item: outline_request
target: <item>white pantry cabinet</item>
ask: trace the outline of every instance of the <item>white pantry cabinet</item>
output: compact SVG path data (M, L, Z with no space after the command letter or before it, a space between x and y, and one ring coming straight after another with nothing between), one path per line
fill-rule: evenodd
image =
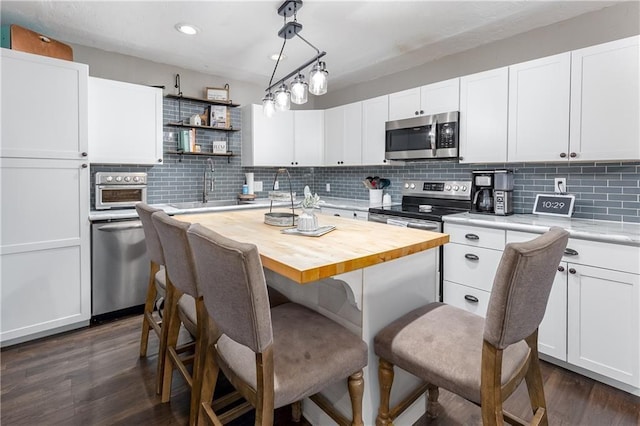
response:
M390 94L389 97L389 120L392 121L415 117L415 116L436 114L445 112L458 111L459 107L459 78L447 80Z
M571 52L561 54L509 66L508 152L508 162L543 161L564 161L571 155L568 151Z
M385 157L385 125L388 120L389 114L388 95L382 96L362 101L362 165L384 165L388 163Z
M87 155L87 89L88 69L87 65L2 49L2 127L3 147L0 160L1 203L2 209L0 252L1 287L0 294L0 342L4 346L62 331L88 325L91 313L89 206L89 172ZM33 124L33 117L40 117L38 126Z
M460 145L459 150L461 163L480 163L507 162L508 102L509 73L508 66L488 71L466 76L460 78Z
M570 152L576 153L576 159L583 161L620 160L640 160L640 86L639 59L640 45L640 36L631 37L582 49L572 52L571 67L571 99Z
M327 166L339 166L358 165L362 164L362 102L356 102L325 110L325 145L324 164Z
M163 123L162 89L141 85L93 77L89 77L89 113L88 117L89 131L90 163L95 164L129 164L152 165L163 163Z

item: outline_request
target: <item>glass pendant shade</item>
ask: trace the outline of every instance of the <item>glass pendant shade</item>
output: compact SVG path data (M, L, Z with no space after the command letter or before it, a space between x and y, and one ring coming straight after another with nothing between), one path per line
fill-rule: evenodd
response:
M310 73L309 78L309 92L315 95L322 95L327 92L328 74L325 63L320 61L315 64Z
M308 96L307 92L308 88L308 84L304 80L304 76L299 73L295 78L291 85L291 102L299 105L304 104L308 101Z
M291 94L284 83L278 88L275 94L275 107L277 111L286 111L290 109Z
M274 98L273 94L269 92L263 99L263 113L267 118L271 118L274 115L275 111L275 105Z

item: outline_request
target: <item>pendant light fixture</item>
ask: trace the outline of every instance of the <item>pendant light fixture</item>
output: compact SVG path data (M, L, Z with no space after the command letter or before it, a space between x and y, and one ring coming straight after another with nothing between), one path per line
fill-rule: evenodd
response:
M271 117L275 111L285 111L290 109L290 103L303 104L308 101L307 91L315 95L321 95L327 92L328 73L325 62L319 60L327 53L318 49L299 34L303 26L297 22L297 12L302 6L302 0L286 0L278 9L278 14L283 16L285 24L278 32L278 36L284 39L282 46L269 82L269 86L265 89L267 93L263 99L263 112L267 117ZM316 55L287 75L274 83L273 80L287 41L294 37L298 37L316 51ZM305 80L302 71L313 63L313 67L309 76L309 85ZM289 90L286 81L295 75ZM272 91L273 87L278 87L274 95ZM287 18L294 16L292 20L287 22Z

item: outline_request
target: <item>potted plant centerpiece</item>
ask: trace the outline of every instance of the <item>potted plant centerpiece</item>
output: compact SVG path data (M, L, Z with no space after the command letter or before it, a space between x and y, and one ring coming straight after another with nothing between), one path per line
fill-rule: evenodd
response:
M318 221L314 211L314 209L319 207L320 198L317 193L312 195L307 185L304 189L304 198L301 203L301 205L303 212L298 219L297 230L305 232L310 232L318 230Z

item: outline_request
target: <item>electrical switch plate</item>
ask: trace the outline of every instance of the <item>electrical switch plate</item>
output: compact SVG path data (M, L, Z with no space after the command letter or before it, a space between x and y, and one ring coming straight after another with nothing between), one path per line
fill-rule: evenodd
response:
M330 183L326 183L326 192L330 192Z
M254 181L254 192L259 192L263 191L263 182L261 181Z
M567 191L566 182L566 178L555 178L554 181L554 192L557 193L566 193Z

